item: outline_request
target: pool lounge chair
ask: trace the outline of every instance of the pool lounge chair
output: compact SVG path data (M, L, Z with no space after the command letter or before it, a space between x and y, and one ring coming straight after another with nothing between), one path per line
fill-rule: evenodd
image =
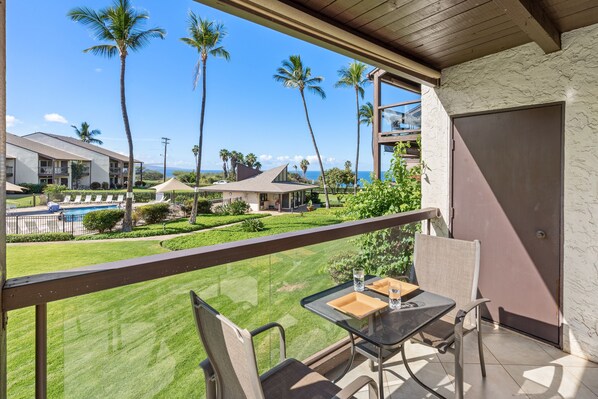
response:
M71 199L71 195L66 195L61 203L66 204L70 203Z
M114 202L113 197L113 195L107 195L106 201L104 202L108 203L112 203Z
M124 195L118 195L116 202L119 203L125 202L124 201Z
M103 195L96 195L95 200L92 202L97 203L101 203L102 201L102 199Z
M27 219L25 221L25 225L28 231L26 231L30 234L34 234L39 232L37 223L35 220Z
M76 204L81 203L81 197L82 197L81 195L77 195L75 198L75 200L71 203Z
M92 195L86 195L85 199L84 199L83 203L91 203L92 201Z

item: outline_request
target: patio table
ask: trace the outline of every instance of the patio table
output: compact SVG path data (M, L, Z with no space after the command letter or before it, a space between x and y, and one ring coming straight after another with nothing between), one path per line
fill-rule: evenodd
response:
M351 366L356 353L360 353L370 360L378 363L378 381L380 398L384 398L383 389L383 363L387 359L400 351L406 368L411 378L435 396L443 398L442 396L419 380L408 366L403 344L423 328L443 316L455 307L455 303L452 299L419 289L407 295L402 297L403 307L392 311L388 307L365 318L360 320L336 310L326 303L353 292L353 281L344 283L302 299L301 306L348 331L351 342L351 356L345 368L336 381L343 377L347 373ZM363 294L388 302L388 296L366 289ZM369 284L381 278L374 276L366 276L365 285ZM356 337L362 339L357 342Z

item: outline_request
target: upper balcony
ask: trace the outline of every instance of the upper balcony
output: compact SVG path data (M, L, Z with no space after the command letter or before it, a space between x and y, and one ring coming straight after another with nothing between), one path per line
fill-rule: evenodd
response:
M124 173L124 168L119 167L115 167L111 166L109 169L109 173L113 175L120 175Z
M85 166L82 168L82 172L81 172L83 176L86 176L90 174L90 166Z
M14 173L14 167L12 166L6 166L6 176L8 177L12 177Z
M421 100L412 101L393 104L378 107L380 114L380 131L378 140L379 144L394 143L401 141L415 141L420 136L421 130Z

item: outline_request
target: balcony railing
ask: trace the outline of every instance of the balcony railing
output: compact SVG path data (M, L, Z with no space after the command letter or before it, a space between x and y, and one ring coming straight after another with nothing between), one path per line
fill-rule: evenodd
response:
M188 291L192 289L242 327L250 329L269 321L279 321L287 330L289 354L316 367L331 353L320 349L338 342L347 335L338 327L324 323L316 316L299 307L299 299L334 284L323 270L325 259L350 260L357 243L369 232L393 232L381 238L397 239L397 243L409 243L422 221L428 221L438 216L438 208L427 208L421 210L293 232L61 271L9 279L4 286L2 304L4 312L35 306L35 381L36 397L45 398L49 371L52 390L62 397L85 397L100 385L109 396L128 397L180 397L199 396L203 393L196 365L205 355L196 334L189 308ZM267 335L255 343L260 371L275 364L276 337ZM9 367L17 376L26 371L26 364L9 352ZM22 346L12 350L23 354L32 349ZM19 311L14 318L24 317ZM48 364L48 352L53 358ZM331 348L339 351L339 344Z
M378 107L381 118L381 123L379 137L379 142L392 141L413 141L421 131L421 100L412 101Z
M85 176L90 174L90 167L88 166L84 166L81 173Z
M110 174L122 174L124 169L123 168L115 167L110 167L109 170Z
M57 175L68 176L69 174L69 168L66 166L62 167L55 167L54 170L54 174Z
M52 175L53 173L53 167L49 166L40 166L39 169L39 174L42 175Z
M13 176L14 171L14 167L12 166L6 166L6 176L9 177Z

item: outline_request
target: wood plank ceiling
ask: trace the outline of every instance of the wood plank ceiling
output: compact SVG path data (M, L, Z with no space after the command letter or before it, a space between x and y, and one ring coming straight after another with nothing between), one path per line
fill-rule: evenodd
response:
M560 45L559 33L585 26L598 23L598 0L387 0L287 0L286 3L355 33L437 69L444 68L530 42L535 41L547 52L558 50Z

